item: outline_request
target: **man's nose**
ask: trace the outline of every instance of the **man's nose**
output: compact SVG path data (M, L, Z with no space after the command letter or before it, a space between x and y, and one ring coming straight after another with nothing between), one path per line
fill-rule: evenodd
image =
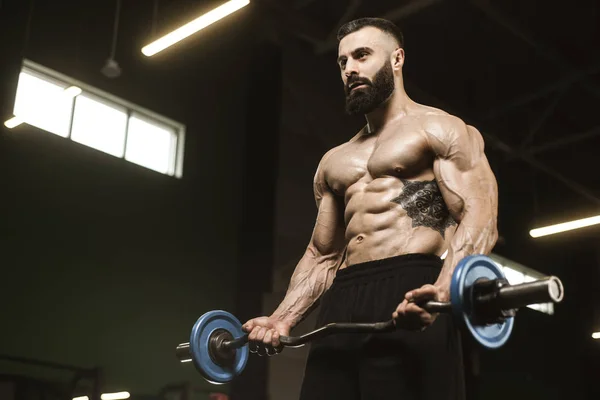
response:
M347 78L350 78L351 75L358 75L359 73L358 67L358 63L349 60L346 65L345 68L344 72Z
M346 80L345 78L346 83L356 80L360 77L359 76L358 72L353 71L351 72L345 72L345 74Z

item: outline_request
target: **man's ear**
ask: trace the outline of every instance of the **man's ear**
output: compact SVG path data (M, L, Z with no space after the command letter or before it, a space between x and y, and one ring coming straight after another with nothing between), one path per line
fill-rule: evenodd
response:
M405 56L404 49L400 48L398 48L392 52L391 59L392 66L394 70L398 70L402 68L404 64Z

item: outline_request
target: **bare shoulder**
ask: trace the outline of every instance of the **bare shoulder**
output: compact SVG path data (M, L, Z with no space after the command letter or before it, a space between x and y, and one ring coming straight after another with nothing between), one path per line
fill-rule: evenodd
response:
M314 177L314 183L325 183L327 174L332 164L328 161L336 154L341 151L345 148L356 139L360 135L357 135L348 141L338 145L328 150L321 158L318 164Z
M477 151L483 151L484 142L481 134L477 128L468 124L460 118L456 116L439 109L433 108L421 116L423 130L433 151L440 156L450 156L462 150Z
M350 139L349 140L334 147L330 149L322 156L318 166L318 171L316 172L322 171L326 169L328 164L328 160L337 153L344 150L354 142L356 141L362 136L363 130L361 130Z
M348 145L349 142L345 142L328 150L322 157L319 163L319 167L317 168L321 169L325 168L329 159Z

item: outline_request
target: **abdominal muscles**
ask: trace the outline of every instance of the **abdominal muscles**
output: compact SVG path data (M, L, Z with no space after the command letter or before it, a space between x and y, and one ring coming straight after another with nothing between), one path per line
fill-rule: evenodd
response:
M382 177L374 180L360 179L346 190L345 203L346 238L348 242L346 266L363 262L412 253L423 253L441 255L445 251L456 228L456 224L449 215L435 182L426 180L401 180L395 177Z

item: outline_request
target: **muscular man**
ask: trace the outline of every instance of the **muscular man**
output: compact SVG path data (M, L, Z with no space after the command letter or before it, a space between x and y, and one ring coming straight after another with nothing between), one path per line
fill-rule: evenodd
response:
M313 342L307 362L301 396L302 400L337 399L464 399L464 389L460 338L450 315L430 315L417 305L423 300L448 301L451 275L458 261L471 254L489 254L497 240L497 184L484 153L484 144L479 131L441 110L416 103L410 99L404 89L402 71L405 60L402 35L394 24L386 20L366 18L346 23L339 31L338 62L345 91L347 113L366 115L367 124L355 137L324 154L314 177L314 190L318 213L312 237L293 274L286 296L272 315L253 319L244 325L254 350L272 355L279 351L279 335L286 335L321 301L318 326L331 322L377 322L394 318L398 331L387 334L338 334Z

